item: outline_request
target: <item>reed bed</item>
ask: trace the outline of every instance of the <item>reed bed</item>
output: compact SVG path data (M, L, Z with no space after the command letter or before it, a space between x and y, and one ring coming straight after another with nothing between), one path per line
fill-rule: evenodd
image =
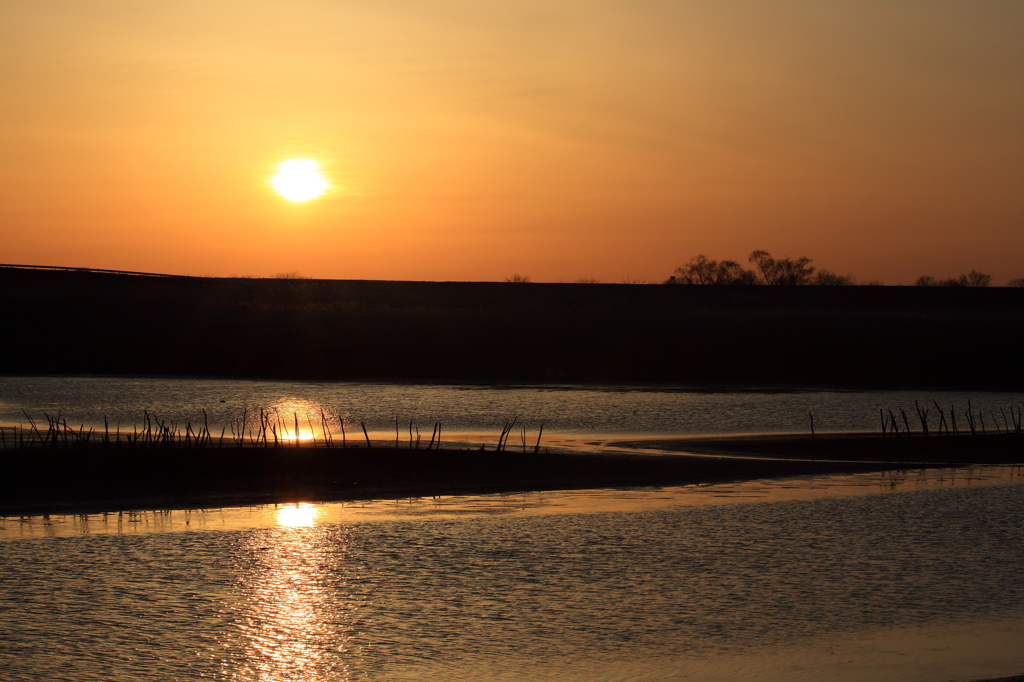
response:
M955 404L950 404L948 412L933 399L931 406L921 404L915 400L914 406L919 428L916 435L911 426L912 419L902 407L898 407L897 411L878 409L882 438L896 438L917 435L923 437L933 436L946 437L986 435L993 430L997 435L1008 434L1021 435L1024 422L1024 404L1009 406L1009 419L1004 408L999 407L999 415L990 410L987 425L984 409L975 409L969 398L966 407L957 408ZM956 420L959 414L963 419L962 425Z
M657 447L680 455L617 452L587 453L542 450L543 424L535 442L517 417L505 420L494 440L479 447L451 442L442 448L442 423L434 422L429 441L413 421L396 418L394 438L371 439L364 422L353 422L323 413L307 416L270 409L247 410L224 426L212 427L206 412L198 422L175 423L144 410L142 424L126 428L105 418L101 427L74 424L61 414L38 421L25 411L26 424L0 429L4 476L0 476L0 515L68 510L147 508L193 508L245 504L406 496L632 486L704 484L713 481L887 469L893 467L1022 462L1021 407L1014 406L997 434L989 426L992 414L981 415L972 405L926 431L943 438L909 438L911 417L890 413L885 433L831 434L692 439L664 441ZM365 444L348 437L356 427L362 431ZM918 405L922 434L929 415ZM967 421L964 428L948 426L954 419ZM640 442L635 447L650 448L651 442Z
M133 423L130 431L119 423L113 424L104 416L102 429L68 422L67 416L44 414L44 419L39 421L23 409L27 424L0 426L0 450L7 452L24 452L40 450L96 450L113 449L150 450L311 448L344 449L361 447L357 442L349 442L348 433L356 424L321 409L317 415L282 414L279 410L260 407L255 410L244 409L239 416L217 430L211 429L208 412L202 408L202 421L197 423L168 421L144 409L141 425ZM975 407L969 398L965 407L951 404L947 410L933 399L930 406L915 400L912 414L902 407L878 410L881 438L978 436L1012 434L1020 437L1024 431L1024 403L987 411ZM367 449L379 448L440 450L442 446L442 422L434 422L428 441L413 418L408 421L403 441L400 417L396 415L394 442L372 439L364 422L358 422ZM535 444L530 446L525 425L516 430L518 415L504 421L492 450L506 452L513 433L517 435L522 453L540 454L544 425L540 423ZM814 415L809 412L810 437L816 439ZM488 446L482 443L477 450L486 451Z
M88 450L189 450L310 448L339 449L359 448L358 443L349 443L348 434L354 424L342 417L329 415L321 409L315 420L307 414L301 418L297 412L285 416L279 410L260 407L257 411L244 409L241 415L216 431L211 429L208 412L202 409L202 423L167 421L144 409L141 426L133 422L130 431L119 423L113 424L104 416L102 430L92 426L69 424L66 415L44 413L44 419L39 421L23 409L27 424L0 426L0 451L9 452ZM364 437L366 449L389 447L414 450L440 450L442 446L443 423L434 421L429 439L425 440L415 420L409 419L406 440L401 439L399 416L395 416L395 441L372 440L364 422L358 423ZM519 417L505 421L494 450L500 452L507 450L508 440ZM532 452L537 455L540 451L544 427L541 423ZM527 430L523 425L519 432L523 453L527 452ZM481 443L479 450L487 450L486 445Z

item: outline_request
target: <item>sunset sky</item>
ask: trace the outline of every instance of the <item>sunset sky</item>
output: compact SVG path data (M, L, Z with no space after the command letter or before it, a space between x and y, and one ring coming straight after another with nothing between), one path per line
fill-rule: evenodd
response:
M910 283L923 273L946 278L974 268L992 274L997 285L1024 274L1024 3L1019 0L519 0L493 3L462 0L181 0L159 3L119 0L10 0L0 7L0 262L206 275L268 275L292 271L325 279L500 280L516 272L540 281L663 279L697 253L742 261L753 249L813 258L816 266L893 284ZM316 160L332 188L319 198L294 203L277 194L269 182L282 160Z

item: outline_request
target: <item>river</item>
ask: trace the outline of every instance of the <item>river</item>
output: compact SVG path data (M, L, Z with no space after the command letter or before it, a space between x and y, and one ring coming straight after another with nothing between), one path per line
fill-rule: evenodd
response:
M987 429L1013 427L1009 411L1024 404L1024 392L852 391L821 389L710 388L649 385L524 385L255 381L202 379L91 377L0 377L0 425L27 425L26 413L42 423L45 415L62 417L73 428L115 429L141 425L144 411L180 428L208 423L213 434L262 408L275 413L288 428L298 419L302 438L321 431L321 410L330 422L330 430L338 432L341 418L349 429L363 423L379 438L394 438L396 417L402 437L407 437L410 421L428 437L438 421L447 435L477 441L496 440L507 419L517 418L516 435L523 426L534 436L540 427L557 441L602 438L625 438L809 431L811 413L817 431L880 431L879 410L906 410L911 429L921 429L915 406L929 410L931 428L938 427L936 401L946 413L954 406L962 427L968 402L983 414Z
M127 509L90 517L10 518L0 520L0 667L9 682L158 680L319 681L396 680L621 682L755 680L915 681L964 680L1024 673L1024 487L1018 466L840 476L679 488L372 501L343 505L302 504L268 508L131 513ZM386 432L395 417L450 424L453 433L488 434L513 415L565 439L803 430L809 409L822 430L870 430L879 410L932 400L995 411L1020 401L1020 394L700 390L668 387L448 386L91 378L0 378L0 421L18 423L20 411L63 413L79 423L130 422L144 409L175 420L194 420L204 406L213 421L253 407L331 409Z

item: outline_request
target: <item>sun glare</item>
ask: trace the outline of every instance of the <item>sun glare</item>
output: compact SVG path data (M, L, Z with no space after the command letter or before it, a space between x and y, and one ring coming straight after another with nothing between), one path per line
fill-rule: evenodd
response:
M307 503L300 503L293 506L280 507L276 511L277 521L280 526L287 527L297 527L310 526L314 525L318 510L316 507Z
M298 158L284 161L278 164L277 173L270 179L270 183L276 192L284 198L294 202L304 202L320 196L330 188L330 184L321 172L319 164L315 160Z

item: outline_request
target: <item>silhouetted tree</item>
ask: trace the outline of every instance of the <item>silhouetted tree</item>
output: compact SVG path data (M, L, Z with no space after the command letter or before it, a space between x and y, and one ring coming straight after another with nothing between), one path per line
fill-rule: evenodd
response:
M1016 278L1009 281L1006 286L1009 287L1015 287L1024 288L1024 278Z
M849 286L854 284L856 280L853 274L841 275L825 269L821 269L815 273L810 283L817 286Z
M937 279L931 276L921 276L915 281L915 286L937 286L960 287L988 287L991 283L991 276L972 269L969 273L963 274L956 278L950 278L942 280Z
M793 260L788 257L777 260L771 257L768 251L758 250L751 253L748 261L755 264L765 284L772 285L803 285L811 283L812 276L816 269L809 266L811 259L804 257Z
M711 260L702 254L700 254L689 261L686 265L675 270L674 282L684 284L725 285L744 284L757 284L755 272L743 269L738 263L729 260L719 261Z
M969 287L986 287L990 286L992 277L990 275L982 273L972 269L969 273L960 276L958 280L960 286Z

